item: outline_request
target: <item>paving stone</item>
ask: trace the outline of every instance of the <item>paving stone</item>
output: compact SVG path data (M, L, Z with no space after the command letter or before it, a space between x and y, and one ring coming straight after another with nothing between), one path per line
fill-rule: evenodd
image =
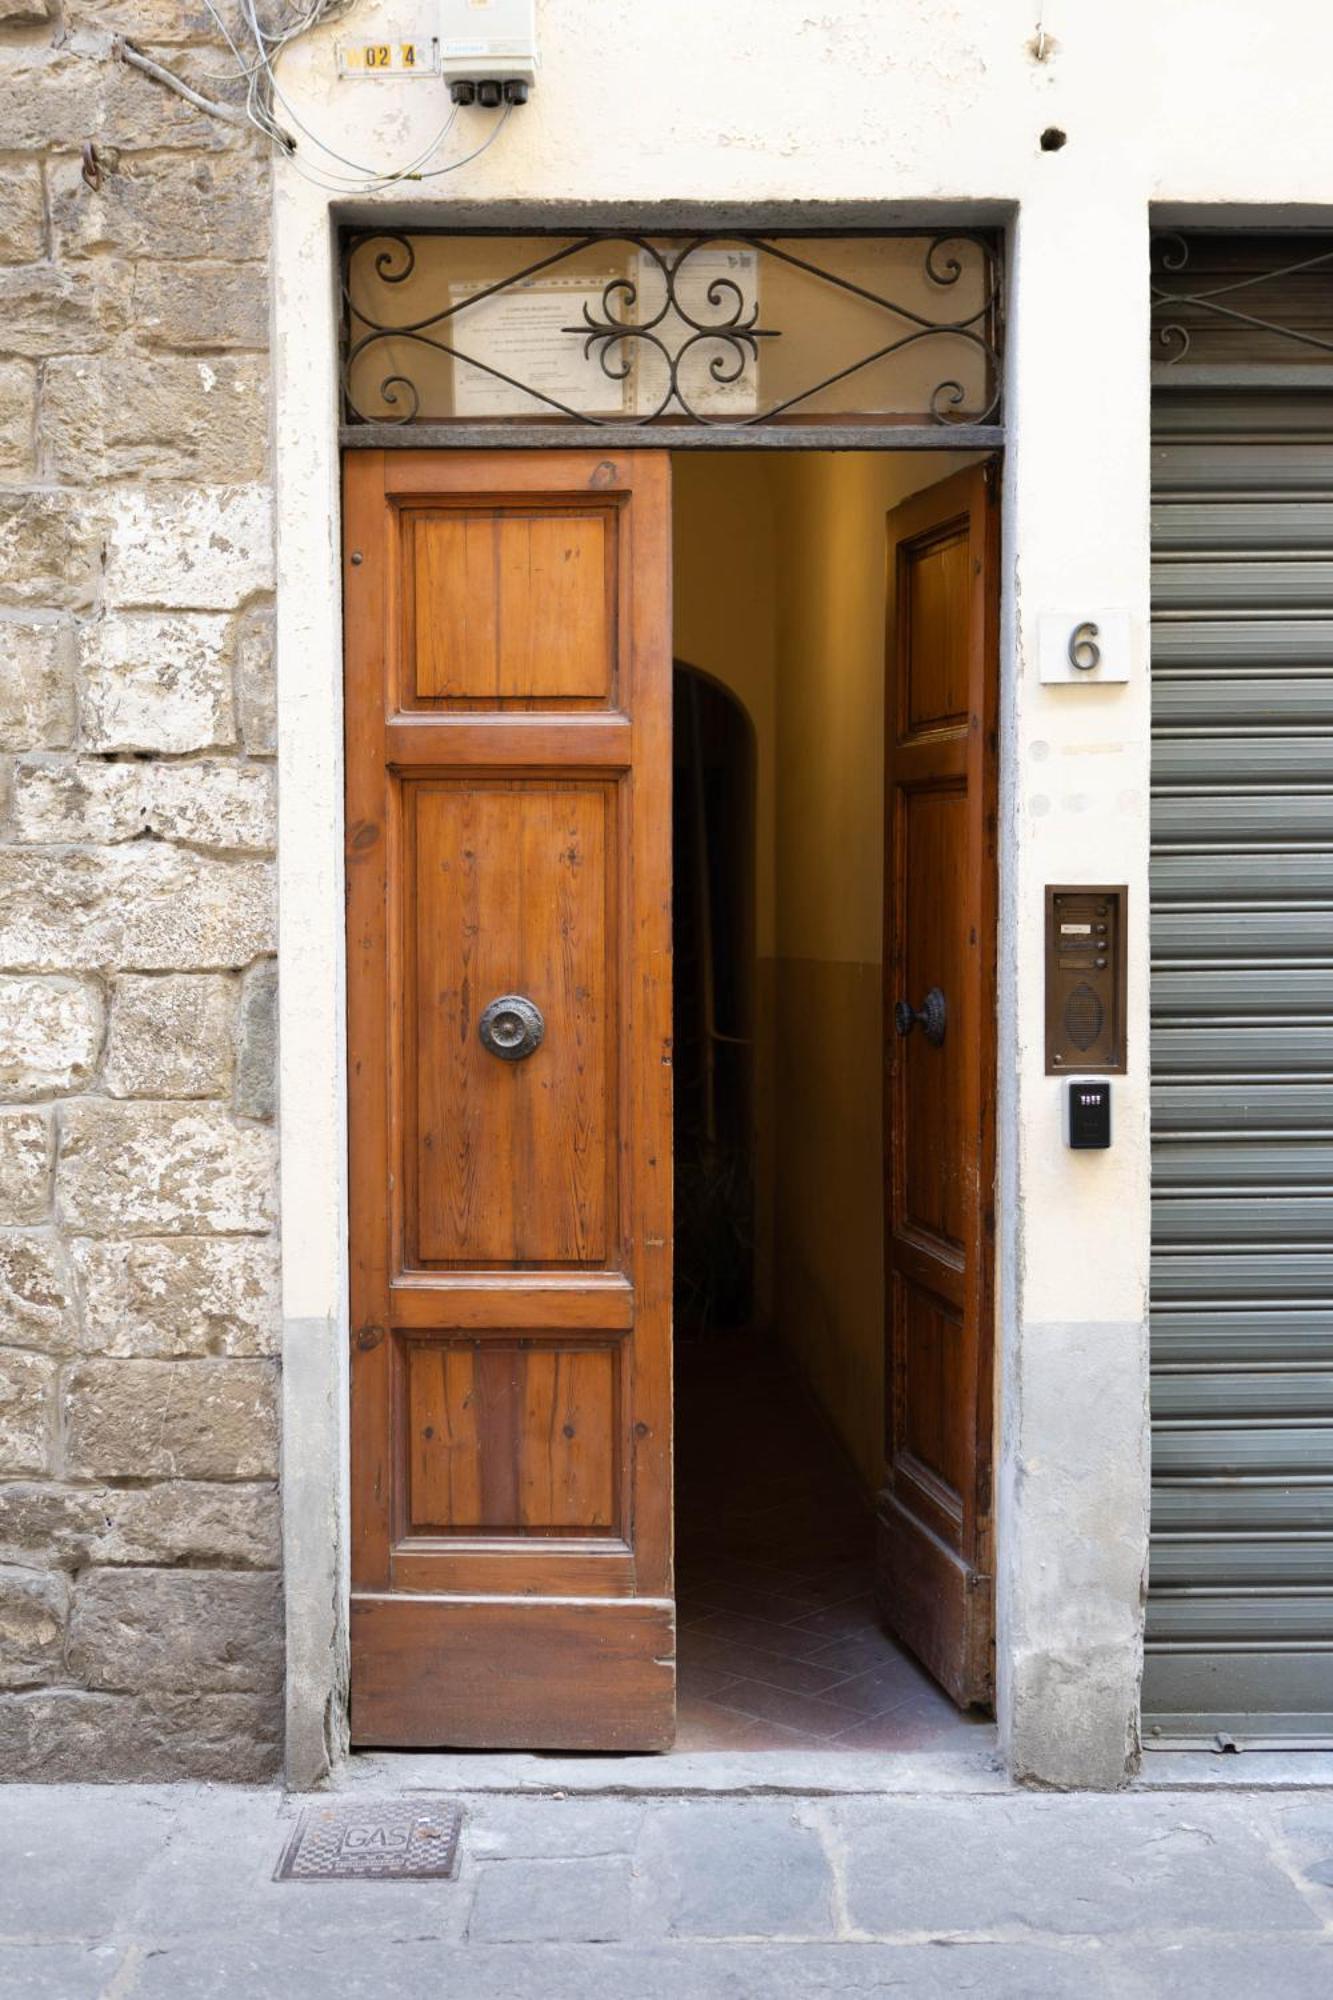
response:
M504 1797L470 1799L465 1834L466 1853L481 1858L560 1858L591 1855L631 1855L644 1820L643 1804L623 1799L520 1799Z
M126 1957L126 1948L116 1944L70 1944L8 1945L0 1942L0 2000L102 2000Z
M838 1802L829 1809L846 1870L846 1904L852 1927L871 1935L933 1931L979 1933L1013 1930L1118 1937L1140 1928L1150 1907L1155 1928L1171 1934L1233 1930L1302 1932L1319 1921L1297 1888L1225 1800L1200 1813L1198 1800L1073 1796L977 1802L961 1799Z
M97 1941L117 1923L148 1861L166 1845L175 1816L170 1805L154 1797L127 1791L99 1810L85 1792L81 1811L73 1794L48 1794L16 1785L4 1793L6 1810L0 1814L0 1882L4 1883L9 1913L0 1928L11 1935L18 1928L12 1917L21 1911L21 1929L31 1939L74 1937Z
M629 1857L600 1855L575 1859L533 1859L485 1862L480 1869L468 1933L469 1941L561 1941L598 1942L624 1940L634 1936L635 1913L631 1893Z
M833 1878L819 1833L792 1801L717 1803L693 1800L659 1807L646 1816L635 1856L636 1895L642 1927L678 1937L812 1937L833 1934Z

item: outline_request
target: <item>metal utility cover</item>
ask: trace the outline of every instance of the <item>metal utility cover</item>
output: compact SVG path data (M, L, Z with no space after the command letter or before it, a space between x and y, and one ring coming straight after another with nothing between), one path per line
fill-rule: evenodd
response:
M368 1801L312 1807L303 1812L276 1870L274 1880L448 1879L455 1875L462 1811L456 1804Z

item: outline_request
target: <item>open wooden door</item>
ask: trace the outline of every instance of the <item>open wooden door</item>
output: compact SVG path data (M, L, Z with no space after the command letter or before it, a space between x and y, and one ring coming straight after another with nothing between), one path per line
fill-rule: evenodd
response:
M345 471L346 700L353 1538L351 1731L354 1743L622 1750L666 1748L675 1729L670 1520L670 713L669 466L665 452L352 452Z
M961 1705L989 1705L993 1695L992 1435L997 633L994 466L962 472L912 498L889 516L885 928L885 982L888 1355L887 1481L879 1501L878 1594L882 1617Z

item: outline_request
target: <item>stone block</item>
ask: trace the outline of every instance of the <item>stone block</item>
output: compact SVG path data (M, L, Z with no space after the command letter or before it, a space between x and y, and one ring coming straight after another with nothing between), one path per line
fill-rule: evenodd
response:
M0 1108L0 1226L33 1224L45 1220L50 1211L51 1193L52 1133L48 1113L35 1109Z
M21 843L115 843L149 837L231 852L273 852L276 841L276 786L272 768L231 763L115 763L53 759L48 756L22 760L13 767L10 819L13 839Z
M215 1360L155 1361L92 1360L74 1367L65 1388L67 1468L72 1477L207 1480L273 1479L277 1470L276 1372L271 1362Z
M229 1784L262 1784L273 1776L280 1762L281 1705L270 1695L112 1695L65 1689L0 1696L0 1771L7 1779L46 1782L213 1780ZM136 1855L134 1874L141 1872L142 1860ZM104 1852L98 1866L107 1866Z
M71 1101L62 1109L57 1180L58 1211L67 1227L91 1235L266 1232L275 1217L275 1146L272 1134L253 1125L237 1123L227 1112L209 1105L131 1104L85 1099Z
M88 265L69 267L47 262L0 268L0 320L6 351L37 361L66 352L89 354L106 347L109 341L131 323L131 268L106 260Z
M238 967L276 949L275 895L271 862L215 858L154 842L53 854L13 849L0 852L0 963L36 971L115 967L146 971Z
M269 272L264 263L212 264L193 262L179 265L142 262L136 266L134 294L136 338L143 344L177 351L233 349L265 351L269 343Z
M236 1072L234 1108L241 1117L272 1120L277 1110L277 968L275 960L263 960L245 975L236 1026Z
M268 238L269 162L257 151L237 146L231 129L189 112L183 101L138 75L133 97L122 91L117 108L137 116L140 109L170 108L174 142L192 147L192 154L156 152L123 157L95 195L82 182L77 150L82 138L71 136L76 158L53 162L50 174L52 220L60 258L73 258L111 253L156 260L251 261ZM78 124L78 106L60 107L57 130ZM38 103L25 113L32 124L43 115ZM80 127L82 137L98 127L87 122ZM58 144L61 137L55 135L37 144ZM51 64L38 84L49 85ZM9 143L21 147L25 142L20 136Z
M36 1685L62 1675L69 1586L63 1574L9 1565L0 1565L0 1687L10 1688Z
M236 700L243 743L251 755L270 755L277 750L276 697L273 621L270 612L256 612L246 616L239 622L235 653Z
M9 1562L66 1571L82 1570L90 1565L167 1567L176 1565L247 1570L276 1570L282 1558L278 1497L273 1484L237 1485L174 1481L146 1487L64 1486L33 1482L0 1483L0 1564Z
M35 431L36 389L36 369L30 361L4 358L0 363L0 483L19 484L31 481L36 469Z
M281 1561L281 1522L277 1491L273 1485L231 1485L181 1481L138 1489L106 1491L103 1527L90 1543L89 1560L102 1565L196 1565L237 1570L277 1570Z
M279 1273L276 1244L268 1238L187 1237L170 1239L75 1240L71 1253L83 1309L82 1342L85 1352L128 1357L251 1357L277 1354L280 1337Z
M88 1563L98 1531L105 1526L104 1510L108 1502L119 1496L110 1488L70 1488L42 1482L17 1481L0 1484L0 1564L40 1565L51 1570L72 1570Z
M79 1318L64 1246L53 1234L0 1230L0 1347L27 1348L46 1354L74 1353L79 1348Z
M40 167L37 162L11 159L0 165L0 264L23 264L42 258L45 253L45 210Z
M146 751L181 753L230 746L236 742L227 619L215 613L161 616L112 617L89 624L82 630L80 646L83 681L81 712L84 745L95 752Z
M95 1069L102 1040L102 1001L99 989L90 982L64 978L0 977L0 1093L11 1099L36 1098L85 1088Z
M102 1691L278 1694L282 1680L282 1615L280 1581L276 1574L138 1568L90 1570L77 1582L70 1621L68 1654L71 1673L90 1687Z
M107 601L115 607L152 606L206 610L235 608L256 593L273 589L274 571L271 493L264 485L189 490L125 488L108 492L106 499L110 521L105 580Z
M191 108L184 99L110 57L109 37L99 34L65 38L59 47L35 42L9 52L0 115L6 146L17 151L55 152L48 169L58 256L93 254L103 249L136 248L149 220L142 197L122 199L117 184L143 162L119 149L179 149L179 158L151 161L161 176L168 163L184 176L195 163L191 156L238 151L243 160L251 152L247 140L235 129ZM103 169L102 188L94 192L81 179L79 149L88 136L95 137ZM200 51L202 59L188 65L197 73L222 67L218 53ZM180 200L173 202L172 235L179 236ZM253 164L267 167L256 143Z
M7 50L0 106L6 148L15 152L39 153L62 144L75 150L74 169L78 172L79 127L85 136L100 135L103 92L99 75L100 64L86 54L54 50L44 42Z
M86 609L93 603L101 573L105 524L81 496L69 493L26 492L0 495L0 605L20 607Z
M69 746L75 727L75 677L77 646L75 626L70 621L13 619L0 622L0 748L18 751Z
M47 1473L51 1457L57 1363L47 1356L0 1349L0 1473L7 1475L31 1475Z
M47 363L43 377L40 420L43 477L73 485L89 479L174 478L241 484L263 474L268 453L267 362L254 358L142 356L117 353L55 357Z
M115 1097L204 1098L221 1096L230 1088L233 1067L232 1030L236 998L235 982L223 974L171 974L149 976L129 974L115 981L103 1082L107 1091Z

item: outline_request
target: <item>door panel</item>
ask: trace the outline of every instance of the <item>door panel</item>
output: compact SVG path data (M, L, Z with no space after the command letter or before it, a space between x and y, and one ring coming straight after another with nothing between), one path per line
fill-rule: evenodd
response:
M608 1224L615 1211L616 1108L615 1101L615 784L562 785L499 780L413 783L406 788L405 945L414 962L409 1041L406 1185L416 1192L415 1229L409 1212L406 1259L413 1264L602 1264L610 1250ZM519 1063L499 1061L481 1044L477 1020L487 1001L511 990L531 997L542 1011L547 1031L536 1055Z
M353 1503L352 1734L355 1743L606 1749L664 1748L675 1727L670 1537L670 685L668 468L665 453L351 453L345 474ZM517 1059L481 1038L487 1004L517 993L541 1011L541 1039Z
M887 1260L889 1277L887 1479L879 1500L879 1598L884 1619L961 1704L990 1704L993 1688L991 1497L996 695L995 530L991 467L958 475L914 497L890 515L886 791L885 947ZM944 996L943 1039L928 1034L923 1014L932 989ZM904 1000L918 1013L909 1031L899 1033L893 1010Z

